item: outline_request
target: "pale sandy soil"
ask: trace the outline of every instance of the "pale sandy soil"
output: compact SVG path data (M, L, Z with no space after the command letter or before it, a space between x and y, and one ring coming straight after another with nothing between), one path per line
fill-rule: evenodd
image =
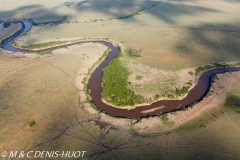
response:
M147 113L150 113L158 110L161 109L165 108L165 106L161 106L159 107L158 107L151 109L140 112L141 113L145 113L143 114Z
M83 103L86 99L86 95L84 89L83 91L84 85L82 82L85 77L90 78L87 75L88 69L91 68L94 63L97 62L97 61L99 57L94 57L90 59L89 58L85 67L80 69L78 72L78 74L76 78L75 83L79 91L80 97L81 97L81 101L79 102ZM107 47L103 45L99 44L96 45L102 46L100 47L104 50L108 49L107 48ZM88 43L86 44L82 44L85 45L91 45L94 43ZM90 108L89 111L93 112ZM96 67L98 66L97 64Z

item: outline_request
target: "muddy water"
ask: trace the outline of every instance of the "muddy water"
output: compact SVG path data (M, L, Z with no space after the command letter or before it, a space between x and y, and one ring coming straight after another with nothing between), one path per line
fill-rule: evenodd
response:
M174 110L179 110L183 108L184 107L186 107L192 103L202 100L209 90L211 77L217 74L229 72L240 71L240 67L236 67L221 69L214 69L204 73L200 78L197 85L193 88L190 91L188 95L184 99L180 100L161 100L151 104L152 105L147 105L135 108L130 110L124 109L115 108L110 105L104 103L101 99L102 98L101 93L102 91L101 80L103 73L102 68L103 68L109 64L109 63L114 57L119 50L115 47L110 44L106 45L112 48L112 50L109 55L100 65L94 72L89 80L88 87L88 89L92 89L90 94L92 98L93 103L102 111L105 111L107 114L118 117L124 117L138 119L142 117L146 117L160 114L170 112ZM143 112L145 111L160 107L162 108L152 112ZM160 106L165 106L164 108Z
M130 110L124 109L115 108L110 105L106 104L102 101L102 95L101 97L102 89L101 83L102 81L103 71L102 69L108 65L112 59L114 59L119 52L119 49L111 43L103 41L87 41L79 43L88 43L90 42L99 43L111 48L111 51L106 58L96 69L92 74L87 85L87 88L92 90L90 94L92 98L93 103L102 111L112 116L138 119L142 117L146 117L154 115L158 115L163 113L170 112L174 110L178 110L191 104L192 103L202 100L209 90L211 77L215 75L215 74L219 74L229 72L240 71L240 67L234 67L222 69L214 69L204 73L199 79L198 83L195 87L191 89L188 95L184 99L180 100L161 100L151 104L152 105L147 105L135 108ZM25 25L25 28L23 32L12 40L8 42L3 46L5 50L21 52L33 52L26 50L18 49L11 46L11 43L23 35L31 29L31 23L27 21L23 21ZM74 43L66 45L61 46L68 46L78 44L78 43ZM60 47L51 47L52 50L59 48ZM154 111L154 108L161 108L159 109ZM147 112L148 110L152 110L152 112ZM166 106L163 108L159 106Z

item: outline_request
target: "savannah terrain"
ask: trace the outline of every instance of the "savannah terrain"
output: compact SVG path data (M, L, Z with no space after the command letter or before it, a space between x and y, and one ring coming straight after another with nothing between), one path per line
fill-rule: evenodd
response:
M87 150L86 156L82 159L240 159L239 151L240 147L239 139L240 131L239 121L240 105L240 73L227 73L219 76L212 88L213 94L189 110L143 119L134 125L131 120L114 118L92 109L86 101L83 79L89 76L89 70L108 48L99 44L90 43L58 49L47 55L35 54L13 53L0 49L0 56L0 128L0 151L57 150L63 151L70 150ZM55 0L34 2L29 0L21 1L11 0L13 1L0 4L0 20L5 21L11 19L31 19L35 23L31 31L17 41L17 46L26 46L53 41L66 41L93 38L98 39L108 39L117 43L122 47L123 52L119 60L120 64L129 72L127 88L146 98L154 97L164 91L168 91L185 86L187 82L197 83L197 77L188 73L199 66L217 62L238 63L240 59L239 53L240 41L240 36L239 32L240 22L238 17L240 4L237 0L230 1L226 0L204 1L197 0L145 1L135 0L129 1L123 0L59 1ZM0 31L1 40L8 35L18 31L21 24L14 24Z

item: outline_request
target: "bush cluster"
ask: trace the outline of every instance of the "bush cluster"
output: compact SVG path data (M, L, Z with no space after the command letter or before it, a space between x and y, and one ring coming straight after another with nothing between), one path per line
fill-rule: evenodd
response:
M199 66L199 67L195 69L195 76L197 76L201 74L203 72L216 68L225 68L231 66L227 64L213 63L215 64L203 66Z
M117 106L135 106L133 105L144 103L145 101L143 97L139 95L136 95L133 91L128 88L128 77L130 73L122 64L119 59L122 55L122 53L119 53L115 59L111 61L109 65L105 68L103 70L104 72L102 80L103 91L102 94L103 98L109 103L113 104Z

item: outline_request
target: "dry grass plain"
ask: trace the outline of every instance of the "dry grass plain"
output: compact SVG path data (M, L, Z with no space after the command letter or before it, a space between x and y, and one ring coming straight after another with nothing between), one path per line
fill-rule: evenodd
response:
M0 102L1 110L1 120L0 124L1 128L1 138L0 149L8 151L13 150L46 149L51 150L55 149L62 150L66 149L69 150L74 149L91 151L95 148L85 143L92 140L90 135L97 136L99 135L93 131L100 132L99 127L93 123L99 117L96 115L89 115L85 113L86 111L79 106L79 99L82 93L79 88L76 87L75 80L78 74L86 74L86 72L98 59L107 48L99 44L85 44L57 50L52 55L44 56L32 55L17 53L14 54L1 50L1 56L0 60L1 68L0 92L1 98ZM33 120L37 125L31 128L29 125ZM48 145L53 141L59 137L59 139L52 145ZM87 134L88 130L93 133ZM77 140L83 140L83 143Z
M0 152L14 150L56 150L87 150L86 159L236 159L240 159L239 150L239 106L232 108L224 103L226 95L240 96L239 73L221 75L215 87L215 94L190 110L168 115L169 120L165 122L158 117L145 119L132 126L130 120L112 118L101 113L95 111L81 101L84 96L80 82L87 70L99 58L106 48L98 44L90 44L86 45L80 45L54 51L53 55L43 56L7 52L0 49ZM240 41L239 28L240 22L238 18L240 3L236 1L219 0L211 1L189 0L157 1L142 1L138 0L128 1L93 0L79 5L79 1L42 1L36 2L28 0L20 1L13 0L9 3L4 3L0 5L1 20L30 18L38 22L54 21L59 20L66 16L68 22L57 25L51 25L33 26L31 32L17 42L21 45L25 45L56 40L73 39L96 37L108 38L122 43L125 49L130 48L141 50L140 57L131 57L125 52L121 60L132 73L130 80L135 91L147 97L155 94L162 90L181 85L194 77L186 74L197 66L214 62L226 62L239 61L239 51ZM129 19L113 19L121 16L130 15L141 9L145 9ZM36 121L36 126L29 128L29 122ZM135 79L136 75L144 76L140 82ZM140 83L144 87L134 87ZM6 34L0 31L0 35Z
M239 3L232 1L218 0L213 2L196 0L192 1L143 1L137 0L129 2L127 1L114 1L102 0L100 1L89 1L78 6L76 1L69 1L68 8L64 2L56 2L55 6L59 6L57 13L64 13L68 11L67 18L68 22L57 25L34 26L31 32L19 41L20 45L25 45L56 40L93 37L108 38L122 43L125 49L129 48L141 50L139 57L131 57L125 52L121 62L125 62L126 66L132 73L132 77L136 77L139 74L134 67L135 63L141 65L142 70L158 70L161 74L151 74L148 72L142 72L140 76L145 77L150 77L151 83L155 83L154 87L149 87L149 81L145 81L139 84L143 87L137 87L134 85L140 85L133 82L132 88L138 93L148 98L163 89L158 83L162 80L169 84L173 89L184 84L177 83L178 77L173 71L181 72L185 75L188 68L193 68L198 66L215 62L224 62L239 61L240 58L238 53L240 44L239 21L235 18L239 13L238 7ZM132 17L125 19L115 19L121 13L122 16L130 15L135 12L139 13ZM52 1L46 9L52 8ZM162 75L161 72L170 73L170 75ZM36 11L32 11L32 15L38 15ZM57 20L59 19L49 17L49 20ZM37 22L39 16L33 17ZM39 5L44 9L44 4ZM165 88L170 88L167 83ZM98 19L96 22L91 21ZM142 11L137 12L142 8ZM186 79L185 83L189 80Z

